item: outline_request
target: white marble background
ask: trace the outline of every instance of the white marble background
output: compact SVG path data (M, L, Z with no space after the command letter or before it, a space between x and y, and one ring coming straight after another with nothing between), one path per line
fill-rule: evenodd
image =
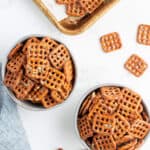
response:
M148 107L150 106L150 91L149 93L150 85L150 47L139 45L135 42L137 27L140 23L150 24L150 16L149 18L150 11L149 7L150 5L150 1L146 0L123 0L92 27L87 31L81 35L73 36L64 35L57 30L48 20L31 0L8 0L10 1L9 5L4 7L0 6L0 61L2 61L14 43L19 39L25 35L34 34L45 34L62 41L67 45L74 56L76 62L78 74L77 84L71 98L61 107L43 112L31 112L18 107L19 112L28 136L32 149L33 150L54 150L59 147L62 147L66 150L81 150L82 148L80 142L75 133L74 124L74 116L76 107L84 93L90 88L100 83L117 83L128 86L141 94ZM123 67L123 65L127 58L134 53L141 55L149 65L149 67L141 78L137 78L128 73ZM123 48L119 51L108 54L102 52L99 42L99 37L104 34L114 31L116 31L120 33L123 43ZM141 149L143 150L147 150L150 145L150 138Z

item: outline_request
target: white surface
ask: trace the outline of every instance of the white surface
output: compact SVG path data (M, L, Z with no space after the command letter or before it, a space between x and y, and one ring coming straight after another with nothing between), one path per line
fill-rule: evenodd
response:
M48 35L52 37L61 39L69 47L75 58L78 69L78 82L72 97L61 107L43 112L32 112L19 108L18 108L32 148L32 150L54 150L59 147L62 147L66 150L80 150L83 148L75 134L74 123L74 116L76 107L82 96L87 90L99 83L117 83L124 84L133 89L141 94L148 105L150 105L150 91L149 93L150 85L150 67L148 68L143 76L139 78L134 77L123 68L123 65L127 58L133 53L140 54L147 62L150 66L150 47L139 45L135 42L137 26L141 23L145 23L150 24L150 20L149 16L150 12L149 5L150 7L150 1L146 0L125 0L121 2L91 28L86 32L77 36L68 36L61 33L53 26L31 0L11 0L13 4L5 9L0 9L0 37L1 35L0 44L0 60L2 61L12 45L21 37L28 34L40 33ZM102 52L99 42L99 37L104 34L114 31L116 31L120 33L123 42L123 46L122 50L108 54ZM142 150L147 150L150 146L150 138L142 148Z

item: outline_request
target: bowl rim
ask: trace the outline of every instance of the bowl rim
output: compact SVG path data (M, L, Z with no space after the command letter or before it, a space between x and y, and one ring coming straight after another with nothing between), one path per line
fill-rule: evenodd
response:
M25 110L36 111L44 111L51 110L55 108L55 110L58 106L59 107L64 104L67 103L68 100L71 99L72 96L75 91L78 79L77 63L76 62L74 55L72 51L69 50L72 48L68 47L71 45L67 44L69 45L64 44L64 43L61 39L57 37L57 39L52 37L52 36L47 35L43 34L29 34L22 36L22 37L17 40L16 40L15 44L12 45L9 49L5 57L3 57L2 66L1 73L0 71L2 78L2 83L3 83L5 75L6 69L6 67L8 59L7 57L11 50L19 43L29 39L29 38L34 37L40 38L47 37L48 37L66 46L68 50L70 55L73 62L75 73L75 77L73 87L71 92L67 99L63 102L59 104L57 104L57 105L47 109L41 106L41 107L35 105L34 107L34 105L30 105L16 98L12 91L3 84L4 89L8 95L16 104L22 108L27 109Z
M76 108L74 118L75 132L78 139L84 148L88 150L92 150L91 149L86 143L80 136L80 133L79 132L77 123L78 119L78 114L81 106L87 96L94 91L99 88L107 86L121 87L128 88L132 90L136 92L134 89L135 88L130 88L130 86L128 87L128 85L117 83L101 83L99 84L98 84L90 88L84 93L80 99L80 100ZM150 108L149 110L147 106L146 108L146 103L144 99L142 99L142 102L145 107L147 113L150 118ZM149 132L144 141L147 141L147 137L148 138L150 134ZM141 145L143 145L147 142L145 142Z

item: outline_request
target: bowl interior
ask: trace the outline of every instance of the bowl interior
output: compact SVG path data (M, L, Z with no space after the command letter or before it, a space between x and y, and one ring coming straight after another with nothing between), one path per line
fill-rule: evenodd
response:
M80 109L83 103L88 96L93 92L102 87L109 86L124 88L128 88L129 87L117 84L104 84L102 85L98 85L90 89L85 93L81 99L81 100L77 107L75 115L75 128L76 134L78 138L82 144L85 149L89 149L89 150L91 149L85 141L81 138L78 127L78 117ZM142 99L143 109L145 111L149 118L150 118L150 111L144 100L145 99ZM145 140L149 137L150 133L145 137ZM133 90L130 88L129 88L129 89ZM145 143L144 141L143 145Z
M12 91L4 85L6 91L13 101L17 103L20 106L26 109L36 111L38 111L49 110L45 108L40 105L36 105L26 101L22 101L16 98L16 97ZM77 74L76 69L77 71L76 66L74 59L74 58L70 52L70 50L69 53L71 57L73 63L74 69L74 77L72 90L68 98L63 102L53 107L49 108L50 109L56 108L57 107L65 103L71 96L74 90L76 83ZM15 47L17 43L21 43L22 41L22 43L26 42L29 38L33 37L37 37L38 39L42 39L44 37L48 37L45 35L28 35L30 36L26 36L17 41L15 45L14 46L10 48L10 50ZM6 70L7 60L8 62L7 57L8 56L6 56L3 61L2 64L2 70L1 72L2 76L2 80L4 80L4 78ZM57 42L57 43L65 45L68 49L69 50L69 49L64 43L59 40L57 40L53 38L51 38ZM10 51L9 51L7 55L8 55Z

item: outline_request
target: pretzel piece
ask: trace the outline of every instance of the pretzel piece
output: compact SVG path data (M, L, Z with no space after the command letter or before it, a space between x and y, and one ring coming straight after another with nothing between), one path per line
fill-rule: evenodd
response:
M122 46L121 40L119 34L117 32L113 32L113 33L108 34L101 37L100 40L101 45L103 50L105 50L103 51L107 53L110 52L115 51L121 48Z
M95 135L93 138L93 144L92 144L95 148L92 150L116 150L116 144L112 136L110 135L104 135L98 134L100 135Z
M143 24L139 25L138 29L137 38L137 42L140 44L146 45L150 45L150 25L146 25Z
M41 102L44 108L50 108L58 104L55 100L51 98L50 94L49 94L43 98Z
M27 59L36 58L43 59L47 59L49 54L49 50L46 44L42 43L31 43L28 47L27 55Z
M27 95L26 99L29 100L34 103L38 103L42 101L41 100L48 94L48 89L44 87L39 86L41 85L36 84L31 92Z
M41 41L41 43L42 43L46 44L49 51L50 52L52 52L58 45L58 43L52 39L48 37L44 37Z
M86 13L85 9L83 8L79 2L80 1L74 1L76 2L72 2L68 3L67 8L67 9L66 13L70 16L81 17L85 15Z
M50 54L49 58L51 63L55 68L59 70L62 69L66 61L70 59L70 55L67 48L63 45L62 44L58 46L56 46L58 47L54 49Z
M143 139L148 133L150 130L150 124L142 120L139 120L139 119L135 121L132 125L129 131L130 134L134 137L139 139Z
M121 115L119 113L115 113L114 117L115 119L115 127L114 131L113 136L115 140L120 140L120 138L122 138L128 131L130 127L130 125L128 121Z
M81 0L79 1L81 5L87 12L91 14L92 13L105 1L103 0Z
M130 135L126 135L121 138L117 140L115 140L115 141L117 145L117 146L124 145L122 144L127 143L134 139L134 137Z
M43 79L41 80L41 84L52 90L60 90L62 86L65 82L65 77L63 73L54 68L50 67L47 69L47 76Z
M78 127L81 138L84 140L88 139L88 138L93 136L93 133L91 125L87 118L87 116L85 116L81 118L78 120Z
M7 70L8 70L13 73L19 72L21 69L21 68L23 65L25 61L25 55L21 53L18 54L14 56L16 57L13 57L9 62L8 60L7 66Z
M104 87L100 88L101 93L104 98L113 100L118 99L122 99L122 94L120 88L116 87Z
M35 37L32 37L28 39L25 44L22 50L22 51L25 55L26 53L27 55L28 47L31 43L39 43L41 41L39 39Z
M54 90L52 90L51 93L51 97L56 101L59 103L63 102L64 100L58 91Z
M10 52L8 55L8 59L10 60L11 59L23 48L23 44L22 43L18 43Z
M22 69L20 72L16 73L12 73L9 71L6 72L4 80L4 84L8 87L12 89L14 89L14 87L16 87L20 82L22 78L23 74Z
M49 66L49 61L47 60L36 58L31 58L29 59L28 59L26 67L26 75L31 78L38 79L45 79L47 75L47 69Z
M21 100L24 100L28 94L32 89L34 85L34 83L28 78L24 76L23 76L22 80L20 82L13 90L16 95L17 98Z
M124 66L128 71L137 77L140 77L142 74L143 76L143 74L148 67L148 65L142 58L135 54L134 54L131 56L130 57L126 62Z
M64 65L64 72L66 79L67 82L71 82L73 79L73 73L74 69L73 71L73 65L71 60L70 60L66 61L66 63Z
M69 4L70 0L56 0L56 3L61 4Z

